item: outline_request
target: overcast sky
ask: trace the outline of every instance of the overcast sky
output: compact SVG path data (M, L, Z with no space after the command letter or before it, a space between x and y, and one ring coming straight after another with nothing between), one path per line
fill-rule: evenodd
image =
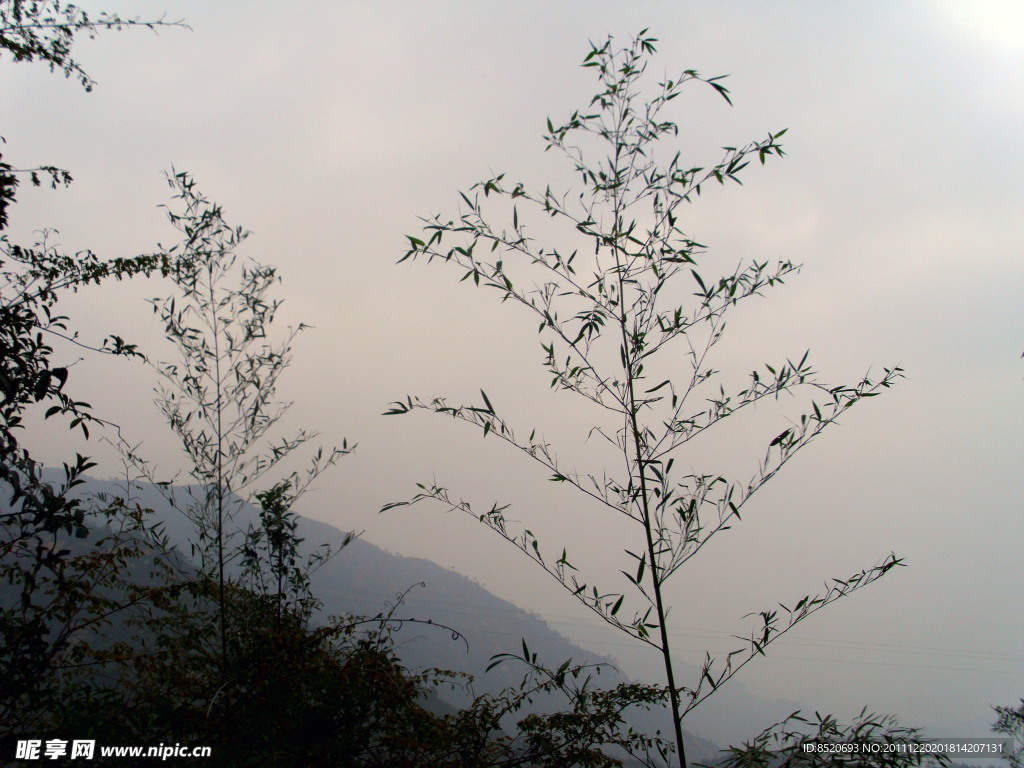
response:
M801 275L736 314L716 367L741 371L806 350L826 381L845 382L899 363L908 377L889 393L857 407L768 486L735 530L723 535L674 586L670 627L684 660L699 664L706 649L728 652L751 626L740 617L818 590L826 577L847 576L894 551L909 565L808 621L743 674L751 691L849 717L864 707L898 714L906 722L982 737L993 720L990 705L1015 703L1023 694L1024 390L1022 295L1024 287L1024 12L1014 2L496 2L121 3L122 14L185 19L193 29L109 34L79 42L75 55L99 84L91 94L39 66L0 65L0 131L14 164L52 163L73 171L74 186L57 192L22 188L10 231L23 241L41 227L57 227L62 247L120 257L176 241L158 205L169 202L164 170L188 170L234 222L254 232L244 253L281 269L282 322L309 322L281 394L297 401L289 422L316 427L325 442L355 441L360 446L303 501L302 513L364 533L366 539L395 553L431 559L459 571L640 671L627 639L605 631L527 562L471 521L424 507L376 514L382 504L409 496L416 482L436 480L481 504L502 501L553 550L565 545L597 572L617 573L624 533L500 444L434 416L381 417L388 403L409 393L472 400L480 388L524 427L538 426L580 470L600 472L601 453L584 441L594 413L548 388L534 321L438 265L394 265L422 215L458 213L458 190L499 171L541 187L569 188L572 168L542 147L545 119L563 119L593 95L593 73L578 66L592 41L613 34L621 43L645 26L660 40L653 73L728 74L735 107L696 87L678 100L679 148L696 165L715 161L720 146L741 144L786 127L786 159L748 170L743 186L709 190L684 216L688 232L725 263L783 258L804 264ZM75 391L115 421L169 474L180 462L152 404L153 375L141 366L88 360L75 367ZM150 283L83 293L68 305L83 329L119 333L160 357L159 329L143 298L166 294L167 286ZM702 447L701 469L758 451L790 413L783 408ZM65 460L70 444L54 431L35 450L52 461Z

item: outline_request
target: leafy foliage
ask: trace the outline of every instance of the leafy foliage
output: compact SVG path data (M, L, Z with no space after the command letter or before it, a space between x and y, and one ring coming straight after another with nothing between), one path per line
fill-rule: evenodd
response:
M456 675L438 670L415 673L402 666L389 639L388 622L350 618L313 628L303 618L262 595L230 584L227 593L230 609L251 619L233 633L226 675L217 645L218 586L213 579L200 579L160 612L142 611L140 624L143 634L114 648L108 658L120 659L109 687L92 685L64 689L68 705L50 725L108 741L157 740L210 744L219 762L230 765L329 766L496 766L501 765L610 766L622 763L604 750L614 746L640 757L656 742L623 726L622 714L630 706L652 706L665 696L660 688L626 683L610 691L595 690L591 679L599 670L564 664L552 671L531 658L521 684L497 696L479 695L463 710L438 713L432 690L464 684ZM549 713L524 713L532 701L549 695L559 696L564 705ZM103 708L85 708L102 700Z
M58 311L57 300L71 292L109 280L171 273L182 266L179 261L160 254L105 260L88 251L67 255L48 243L53 231L46 231L32 247L12 243L5 231L20 179L26 176L38 187L47 176L52 187L71 183L70 173L49 165L22 169L0 161L0 455L0 489L5 499L0 511L0 578L19 593L15 604L0 604L0 634L4 639L0 663L0 731L17 724L46 698L55 672L84 655L85 645L71 639L106 620L117 607L111 594L96 588L116 584L116 575L138 555L142 525L135 513L114 507L104 510L117 527L98 550L72 553L67 539L88 537L86 507L72 493L93 463L80 454L64 464L64 482L51 484L19 438L30 413L39 412L44 418L65 417L70 428L89 436L89 426L110 424L93 414L88 403L75 399L68 387L70 365L60 359L51 343L58 338L91 351L139 357L136 347L113 334L97 345L81 341L69 318ZM79 78L88 91L93 83L69 54L75 33L140 25L153 28L164 23L128 21L106 14L95 20L76 7L59 3L6 0L0 3L0 55L11 55L15 61L43 60ZM121 595L129 604L139 596Z
M0 605L0 630L3 636L1 720L25 709L25 697L38 696L50 673L66 665L66 654L81 655L85 646L71 647L71 640L84 626L93 626L114 611L111 594L95 591L98 585L109 586L127 563L139 555L145 527L137 512L115 506L99 510L119 531L115 538L93 543L98 549L91 554L79 551L72 558L68 538L85 539L89 534L86 504L73 494L94 462L79 454L63 465L63 482L51 484L19 437L31 412L66 420L69 428L90 436L90 426L117 426L93 414L89 404L74 397L69 388L70 368L51 344L58 338L94 352L140 357L136 347L113 334L96 346L82 341L58 306L60 297L106 280L170 274L184 265L179 261L162 254L105 260L88 251L71 256L60 252L43 241L32 247L18 246L3 233L0 237L0 367L0 488L5 496L0 511L0 578L20 593L16 605ZM128 605L139 596L121 594Z
M530 457L548 472L551 480L572 486L597 506L635 524L636 542L625 550L627 591L599 587L580 573L565 547L546 551L531 530L511 527L501 504L481 511L438 484L423 484L411 500L387 505L385 509L427 499L472 516L518 548L607 623L662 652L679 752L684 765L682 718L773 641L815 611L883 576L902 561L891 555L872 567L826 584L826 591L760 613L760 623L741 646L721 660L707 657L700 677L691 687L677 686L666 624L665 584L714 537L740 519L741 510L786 464L852 405L878 394L901 376L899 367L849 385L824 383L804 355L752 370L743 385L730 390L723 375L710 365L711 349L722 339L728 312L795 274L799 266L786 261L773 265L756 261L722 273L681 226L682 209L710 185L737 182L751 161L783 156L779 131L740 147L724 147L722 159L709 166L689 166L678 152L663 160L661 143L679 133L666 111L688 84L702 83L729 101L720 77L705 78L692 69L658 83L649 97L640 87L656 41L643 32L624 48L614 48L612 39L591 47L582 66L593 69L601 86L588 105L559 125L548 119L546 145L570 160L583 188L578 194L533 191L498 174L462 193L459 218L426 218L422 236L409 236L405 260L443 261L459 270L464 281L496 290L502 301L517 305L538 322L544 365L554 389L571 392L596 407L599 416L590 432L611 445L626 471L581 473L562 466L552 446L531 429L528 438L500 415L485 392L476 405L451 405L443 398L407 397L390 405L389 415L428 410L475 426ZM764 447L763 457L750 478L680 470L675 460L723 422L763 401L806 393L807 409ZM531 220L560 223L573 250L539 244L529 232ZM494 225L495 211L510 213L511 225ZM618 426L607 429L602 420L610 414Z
M248 234L225 223L221 209L199 193L189 175L177 172L167 179L185 210L168 212L171 223L182 233L183 241L163 254L170 259L180 259L191 266L172 275L177 294L152 302L167 337L177 350L179 360L156 365L164 383L158 391L158 404L183 448L195 485L190 486L191 499L169 498L197 526L193 555L198 556L201 572L218 583L221 607L219 614L222 661L228 667L229 609L224 593L231 578L227 570L233 560L243 560L252 586L270 588L257 552L264 546L279 603L285 599L288 587L299 591L295 599L312 606L304 571L296 567L296 550L283 548L295 538L290 508L320 474L352 450L344 440L341 448L315 449L306 470L294 470L263 492L256 490L269 473L317 436L301 429L292 437L274 438L272 430L291 405L276 401L276 383L291 360L291 342L304 326L290 329L279 342L268 335L280 303L268 295L278 278L274 267L238 263L236 250ZM264 509L262 530L251 532L246 546L236 552L231 545L231 519L249 496L260 501ZM141 457L129 450L126 457L145 473L152 471Z
M75 37L83 34L92 39L102 31L141 27L156 32L163 27L187 27L183 21L147 20L124 18L115 13L103 11L94 16L80 6L58 0L0 0L0 62L6 54L15 62L45 62L52 71L60 70L68 78L75 78L88 93L96 83L72 56ZM0 153L0 232L8 225L8 209L14 202L20 175L28 175L33 185L39 186L47 176L52 187L71 184L72 178L67 170L48 165L31 168L15 168L4 162Z
M155 31L162 27L172 26L185 27L182 21L168 22L163 19L144 21L137 18L124 18L115 13L101 11L93 17L80 6L58 0L1 0L0 5L0 56L5 52L16 62L44 61L52 71L60 70L67 77L76 79L86 91L91 91L95 82L71 55L75 37L81 33L93 39L101 31L140 27Z
M1024 763L1024 699L1021 699L1020 705L1016 708L1008 706L998 706L994 707L997 716L997 720L993 727L994 732L1011 737L1016 741L1016 749L1014 753L1007 756L1011 768L1021 768Z
M829 766L870 766L874 768L907 768L924 764L947 766L951 762L943 755L914 749L921 741L921 732L917 729L900 726L895 716L871 714L865 708L849 726L842 726L833 716L816 714L812 720L797 712L767 729L754 739L738 747L729 747L726 758L716 765L720 768L815 768Z
M313 621L319 603L311 591L309 573L333 553L320 551L304 559L293 504L315 478L351 449L316 450L308 468L271 481L269 475L315 436L304 431L280 441L271 432L289 406L275 400L277 382L291 360L291 343L300 326L275 342L271 327L280 303L269 294L277 279L273 268L238 261L236 254L247 233L225 223L221 209L204 198L186 173L169 177L183 211L168 214L184 240L166 253L184 259L192 268L173 275L177 294L152 303L179 360L156 366L164 381L157 401L191 464L189 504L179 507L195 525L198 572L179 584L178 601L144 605L136 621L139 634L114 652L121 662L117 689L128 692L111 727L214 745L219 758L231 764L326 765L492 765L497 764L616 765L600 747L617 746L629 754L649 749L654 740L621 728L623 709L660 701L661 689L627 685L605 692L591 691L588 670L567 662L553 672L528 655L523 685L498 697L478 696L467 710L443 718L429 713L420 703L429 689L458 682L452 674L437 670L412 674L397 661L390 640L391 629L405 621L392 610L372 618L342 617ZM561 695L570 711L525 716L518 724L509 721L535 697ZM233 541L234 518L246 498L260 503L259 525ZM131 452L128 458L147 473L147 464Z
M21 600L2 609L3 651L0 658L0 735L44 727L68 709L68 689L95 684L97 670L110 662L108 633L140 605L164 605L175 593L175 559L166 557L168 551L140 508L130 508L119 500L110 500L107 505L88 510L88 540L83 526L77 539L62 531L54 531L48 557L31 559L25 552L0 558L0 574L8 585L21 585Z

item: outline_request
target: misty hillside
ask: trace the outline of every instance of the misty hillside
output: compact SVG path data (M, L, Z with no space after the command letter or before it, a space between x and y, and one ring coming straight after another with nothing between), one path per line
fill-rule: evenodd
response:
M400 657L412 669L442 668L474 675L476 693L497 693L504 687L517 685L523 670L508 662L486 673L491 657L499 653L521 653L521 638L545 665L556 666L571 657L576 663L615 663L615 659L578 646L551 628L545 621L514 604L497 597L467 577L424 559L394 555L358 538L312 576L314 593L322 600L324 615L358 614L371 617L389 611L400 594L407 594L404 603L394 611L397 618L429 619L457 630L466 640L453 639L450 631L413 623L396 630L395 639ZM757 697L735 678L687 718L689 729L722 746L748 739L807 704ZM161 513L168 535L185 551L192 532L189 522L179 512L169 516L164 498L151 487L139 486L135 500ZM337 550L347 534L332 525L301 517L298 533L310 550L324 543ZM643 727L670 732L668 714L661 718L649 716ZM679 663L680 679L696 682L700 674L699 667ZM117 484L94 482L93 489L116 494ZM247 508L248 519L235 521L241 529L257 516L255 508ZM653 676L644 682L662 682ZM620 678L607 678L609 686Z
M308 552L326 544L338 553L312 574L312 591L322 602L323 617L350 615L372 617L391 614L394 619L418 619L413 623L392 622L396 653L410 670L443 669L473 676L473 694L498 693L504 688L519 686L525 668L510 660L487 672L492 656L501 653L521 653L523 640L544 665L555 668L570 657L575 663L604 665L594 681L607 688L624 679L614 667L614 660L573 644L537 616L493 595L474 581L427 560L393 555L365 541L354 539L341 549L347 534L331 525L300 517L298 532ZM163 493L150 484L133 484L129 500L155 512L154 522L159 522L171 543L188 556L195 530L185 516L171 507ZM637 712L629 720L636 727L648 732L672 730L667 712ZM720 747L708 739L692 734L687 749L697 762L715 760ZM79 492L83 495L125 496L123 483L90 479ZM258 510L246 504L231 524L237 533L258 521ZM457 707L471 694L460 690L441 690L440 698ZM176 486L167 491L182 505L188 496L188 487Z

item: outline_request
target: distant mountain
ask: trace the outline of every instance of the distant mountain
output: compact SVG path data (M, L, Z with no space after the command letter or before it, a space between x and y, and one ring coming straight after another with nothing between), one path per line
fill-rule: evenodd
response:
M475 694L496 693L519 684L525 669L510 662L485 672L494 654L520 651L523 639L543 664L556 667L570 657L577 663L601 663L614 666L614 660L573 644L539 617L497 597L473 581L427 560L393 555L365 541L356 538L312 575L313 592L323 603L324 616L357 615L371 617L394 610L393 617L431 620L438 627L419 623L395 624L394 633L395 649L405 665L413 670L437 668L473 675ZM686 722L723 744L751 738L769 725L800 707L791 702L767 701L753 696L741 685L730 682ZM188 557L195 532L191 522L167 503L165 493L149 484L133 484L129 500L153 510L171 542ZM348 534L330 525L301 517L298 532L309 552L323 544L339 550ZM720 747L707 738L691 734L687 747L688 758L695 762L713 763L719 756ZM671 732L670 718L665 711L652 713L638 712L630 719L634 726L649 732L660 729L664 735ZM82 493L125 496L124 485L115 481L89 480ZM245 504L233 522L235 531L243 531L258 521L258 510ZM597 680L608 687L624 679L614 668L607 668ZM466 695L443 690L440 695L457 707ZM178 499L186 499L190 488L179 485L168 490ZM698 668L684 667L682 680L697 680ZM446 626L456 630L461 637L456 639ZM396 605L401 594L406 598Z
M541 663L555 667L570 658L576 663L608 665L594 681L608 687L624 680L611 659L573 644L537 616L495 596L470 579L427 560L394 555L356 538L312 574L312 591L322 602L323 616L354 615L371 617L392 612L396 619L413 618L434 623L394 623L393 637L398 655L410 670L437 668L473 675L473 694L496 694L506 687L517 687L526 669L510 661L486 671L494 654L520 652L524 640ZM187 557L196 534L190 521L166 502L169 493L181 504L189 496L190 488L181 485L162 491L149 484L132 484L129 500L153 511L169 540ZM326 543L334 551L342 547L348 534L330 525L301 517L297 532L309 552ZM635 712L630 719L634 727L647 731L672 732L668 713L662 712ZM708 740L692 734L686 748L695 761L715 760L720 747ZM90 479L80 492L85 495L126 496L123 483ZM249 504L241 507L231 526L238 533L258 522L258 510ZM444 690L438 694L455 707L464 702L470 693ZM459 632L458 638L446 626Z

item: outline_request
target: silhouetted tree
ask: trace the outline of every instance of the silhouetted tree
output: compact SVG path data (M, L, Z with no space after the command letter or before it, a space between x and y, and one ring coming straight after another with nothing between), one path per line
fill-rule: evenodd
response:
M409 248L402 261L422 258L455 266L465 281L496 290L499 298L524 310L539 326L545 367L553 388L570 392L591 405L600 418L589 431L612 446L619 469L579 472L565 467L537 430L522 430L508 423L485 393L475 405L451 405L443 398L412 398L393 403L388 415L425 410L463 421L515 448L543 467L553 481L570 485L598 509L623 518L634 527L621 572L628 582L626 591L595 584L572 563L571 544L546 550L531 530L514 526L500 503L481 510L437 483L423 483L414 498L384 508L428 500L469 515L518 548L603 621L658 651L663 659L679 761L686 766L682 719L767 646L811 614L886 574L902 562L892 554L874 566L826 584L826 591L763 611L747 642L723 658L706 657L699 679L689 686L679 684L668 632L666 584L717 534L739 521L742 508L795 456L852 405L889 387L900 375L900 368L886 369L879 380L864 378L852 385L823 383L804 355L759 367L732 391L709 360L732 308L795 275L797 264L757 262L721 273L705 255L704 248L681 228L682 209L712 184L734 182L751 161L783 155L779 131L742 147L726 147L722 159L706 167L685 165L679 152L661 146L679 131L665 111L689 83L703 83L729 101L720 77L705 78L691 69L656 84L648 97L641 86L656 40L642 31L627 47L614 48L612 38L592 47L582 63L599 78L599 91L562 125L547 121L546 147L566 156L580 178L582 190L561 195L548 188L534 191L499 174L462 193L459 217L426 219L422 236L408 236ZM785 394L806 394L805 411L766 445L763 458L749 478L694 471L676 460L728 418ZM530 235L531 213L547 227L563 225L569 248L542 245ZM507 214L512 220L496 224L495 217ZM606 430L605 416L618 426Z

